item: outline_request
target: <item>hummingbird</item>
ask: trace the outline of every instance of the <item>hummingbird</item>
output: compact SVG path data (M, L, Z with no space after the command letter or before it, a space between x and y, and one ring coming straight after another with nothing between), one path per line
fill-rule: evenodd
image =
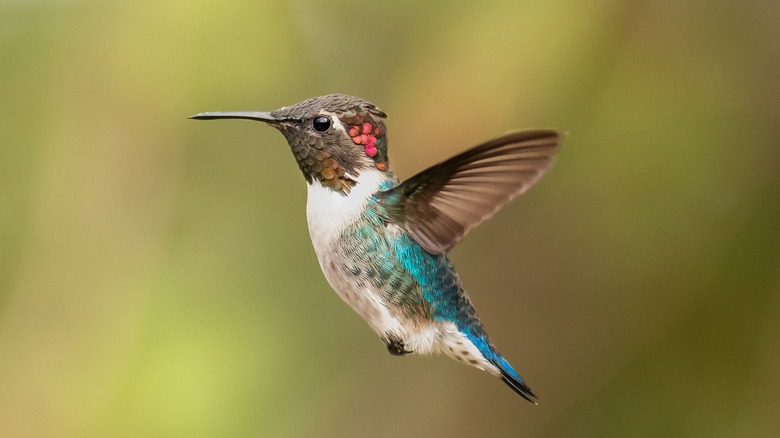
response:
M285 137L307 184L307 218L310 235L319 264L330 286L376 332L392 355L441 353L499 378L526 400L536 404L536 397L518 373L492 344L447 254L471 229L491 217L505 204L528 189L549 169L562 141L562 135L557 130L541 129L512 132L482 143L400 182L389 166L386 114L373 104L360 98L342 94L331 94L314 98L269 112L204 112L189 117L196 120L245 119L263 122L279 130Z

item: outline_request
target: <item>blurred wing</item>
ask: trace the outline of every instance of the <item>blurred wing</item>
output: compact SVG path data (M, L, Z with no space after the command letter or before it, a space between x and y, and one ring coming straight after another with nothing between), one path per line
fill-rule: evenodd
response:
M559 132L552 130L532 130L511 133L484 143L423 171L391 189L377 194L377 202L383 206L387 215L430 253L445 253L455 246L469 230L492 216L505 204L531 187L548 169L561 144L562 137Z

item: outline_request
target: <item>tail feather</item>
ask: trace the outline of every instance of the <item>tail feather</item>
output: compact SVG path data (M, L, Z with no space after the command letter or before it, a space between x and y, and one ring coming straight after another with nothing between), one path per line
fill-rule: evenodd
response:
M494 366L499 371L501 380L515 392L522 397L533 404L537 404L537 398L528 386L519 375L505 359L497 352L488 339L487 335L479 324L477 327L481 333L475 334L471 331L464 331L459 334L466 338L479 352L485 360ZM462 360L461 356L455 355L454 358ZM455 342L456 346L460 342Z
M532 403L536 405L538 399L533 393L529 387L503 357L497 356L491 361L499 370L501 374L501 380L514 391L522 397Z

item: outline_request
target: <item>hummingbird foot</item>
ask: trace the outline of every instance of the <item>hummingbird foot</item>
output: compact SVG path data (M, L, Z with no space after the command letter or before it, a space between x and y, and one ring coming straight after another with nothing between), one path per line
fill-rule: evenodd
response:
M412 351L406 350L403 340L395 334L388 332L383 340L385 342L387 349L391 355L398 356L403 356L412 353Z

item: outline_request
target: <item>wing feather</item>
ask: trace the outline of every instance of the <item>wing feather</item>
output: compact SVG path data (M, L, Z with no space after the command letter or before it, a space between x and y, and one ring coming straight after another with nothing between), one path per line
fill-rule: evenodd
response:
M430 253L445 253L458 243L468 231L489 218L508 202L528 189L548 170L561 145L562 135L556 130L531 130L507 134L479 145L419 173L397 186L377 195L377 201L382 204L392 219Z

